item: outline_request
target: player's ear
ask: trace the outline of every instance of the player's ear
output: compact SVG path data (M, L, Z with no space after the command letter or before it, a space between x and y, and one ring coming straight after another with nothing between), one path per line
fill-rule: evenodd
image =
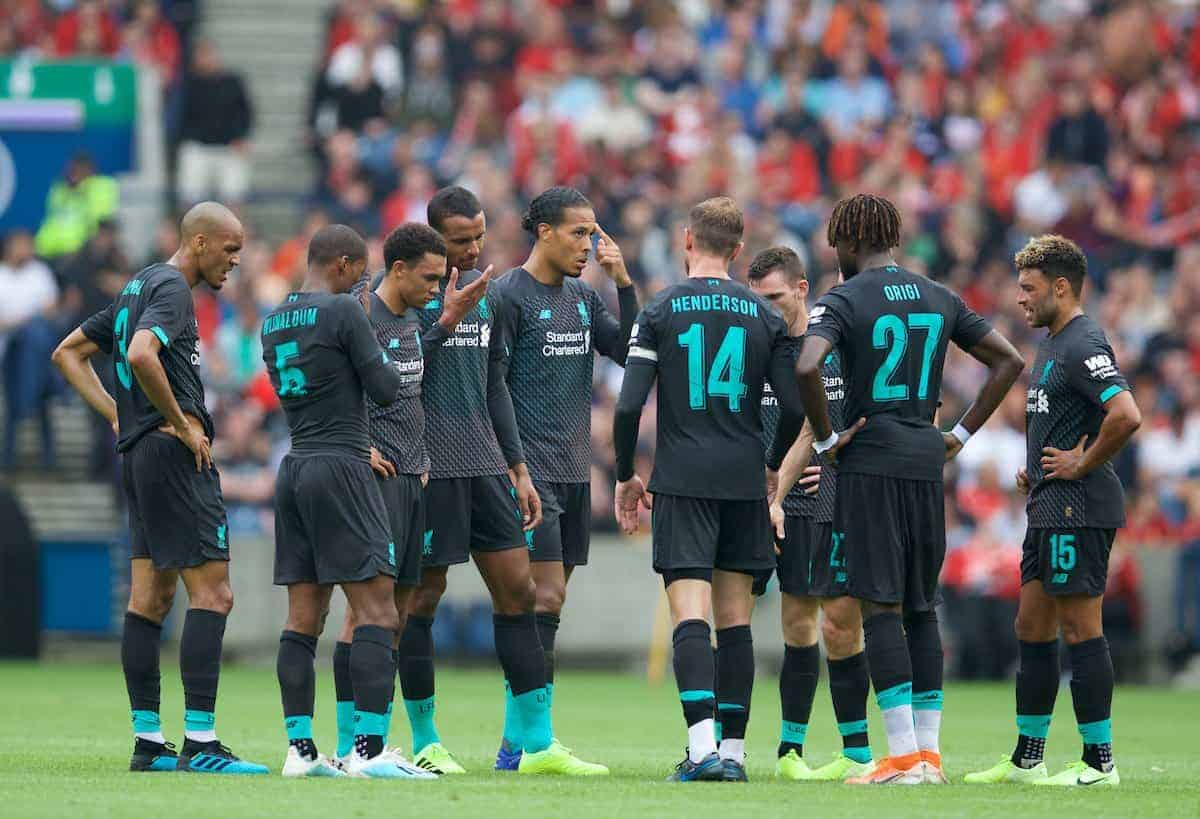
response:
M809 290L809 283L807 279L800 279L797 285L800 297L802 299L807 297Z
M733 251L728 261L731 262L735 260L740 254L744 248L745 245L744 242L739 242Z

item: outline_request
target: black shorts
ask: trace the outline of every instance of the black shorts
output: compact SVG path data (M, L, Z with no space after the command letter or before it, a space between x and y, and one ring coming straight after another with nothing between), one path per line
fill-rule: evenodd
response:
M811 553L808 578L810 597L835 598L847 595L847 576L842 536L834 540L832 523L812 524L818 530Z
M566 568L587 565L590 545L591 515L590 482L570 483L534 482L542 504L543 523L533 532L530 560L536 562L562 562Z
M1021 584L1040 579L1046 592L1052 596L1081 595L1094 597L1103 595L1106 587L1109 556L1116 533L1116 529L1082 528L1029 528L1023 544L1021 567Z
M215 468L197 472L193 453L178 439L166 433L152 431L143 436L123 455L122 478L128 502L128 519L131 532L131 558L150 558L157 570L193 568L210 561L229 561L228 527L221 491L219 474Z
M375 475L367 461L346 456L330 455L295 456L290 454L280 463L276 486L274 583L281 586L302 583L334 584L367 581L381 574L396 576L396 548L388 522L388 513Z
M426 489L424 548L421 565L437 567L461 564L468 561L470 551L502 551L523 546L531 547L532 533L523 532L522 517L513 486L507 475L431 479Z
M812 557L819 552L822 541L828 539L832 525L815 523L812 518L787 514L785 518L785 538L781 541L774 539L779 548L775 573L778 577L781 592L798 597L807 597L813 594L811 590L812 569L811 565ZM756 573L753 592L756 597L765 594L772 572Z
M716 569L756 574L775 568L775 559L769 514L766 499L747 501L710 499L656 494L653 498L652 519L653 567L659 573L683 569Z
M831 540L831 558L836 550L844 552L847 594L857 599L887 604L902 604L906 611L931 611L938 602L938 581L945 554L943 482L902 479L841 471L839 475Z
M384 502L389 523L394 552L397 585L416 586L419 582L425 525L424 504L424 489L419 476L403 474L393 478L384 479L376 477Z

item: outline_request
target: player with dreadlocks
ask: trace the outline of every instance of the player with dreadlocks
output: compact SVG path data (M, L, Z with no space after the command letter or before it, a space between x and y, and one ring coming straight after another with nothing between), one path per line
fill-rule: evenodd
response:
M860 601L869 668L888 738L889 756L869 774L847 780L852 783L945 783L938 744L942 704L943 655L935 611L938 579L945 551L942 468L994 412L1023 369L1023 360L1013 345L946 287L898 266L891 251L900 245L901 217L893 204L880 196L859 194L836 204L826 237L836 252L843 281L814 306L796 368L816 450L839 467L829 562L845 572L848 595ZM988 367L988 375L974 403L951 432L942 433L934 424L945 358L950 340ZM857 419L845 431L832 428L820 367L834 348L840 353L845 387L844 419Z

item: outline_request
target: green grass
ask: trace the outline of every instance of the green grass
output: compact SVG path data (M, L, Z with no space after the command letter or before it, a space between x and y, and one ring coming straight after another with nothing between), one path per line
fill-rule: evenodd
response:
M1116 695L1116 749L1124 784L1117 790L1043 791L1002 786L893 789L778 783L772 776L779 711L775 680L760 677L748 739L750 785L671 785L662 781L680 756L686 737L672 684L654 687L633 676L562 672L556 687L556 732L584 758L608 763L614 776L593 781L534 779L489 771L503 716L499 673L445 671L439 674L439 722L444 741L473 773L436 782L284 781L278 776L249 778L126 773L131 743L123 682L117 666L0 664L0 817L104 816L305 817L504 817L719 816L849 815L895 818L946 815L982 817L1085 816L1200 816L1200 755L1196 751L1196 732L1200 725L1200 692L1123 688ZM1013 737L1011 686L959 685L947 690L942 750L953 780L1009 751ZM277 773L285 749L277 686L270 669L230 668L223 673L217 719L221 737L244 757L269 764ZM1054 771L1077 756L1079 747L1067 691L1062 692L1049 744L1049 761ZM839 747L823 677L810 732L809 758L824 760ZM319 671L317 740L332 753L335 735L331 674L327 667ZM164 723L168 737L179 739L183 702L173 663L164 662ZM870 725L877 755L882 750L880 724L873 712ZM394 741L408 742L407 726L401 712Z

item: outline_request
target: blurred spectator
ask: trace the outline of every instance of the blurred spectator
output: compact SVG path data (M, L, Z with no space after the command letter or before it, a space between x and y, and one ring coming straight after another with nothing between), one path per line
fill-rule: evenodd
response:
M253 125L253 109L242 76L224 68L214 44L208 41L196 43L191 70L184 82L177 185L181 208L214 196L230 207L245 202L250 182L249 135Z
M117 183L112 177L97 174L90 155L80 153L69 161L63 179L53 184L47 196L46 215L36 235L36 250L38 255L50 259L56 259L77 251L97 229L100 220L113 216L117 208L119 193Z
M6 236L0 264L0 327L0 356L6 400L2 462L4 469L11 469L15 462L18 424L29 416L37 416L41 425L41 460L43 468L53 468L55 464L55 445L48 404L54 383L48 359L58 340L54 319L59 293L53 274L47 265L34 257L34 239L27 231L17 230Z
M88 57L110 57L116 54L120 45L119 33L115 22L100 0L78 0L74 7L64 12L57 20L54 32L54 54L61 58Z
M158 0L137 0L132 5L131 20L126 24L123 34L123 49L136 64L152 67L158 71L160 81L165 88L171 86L178 80L181 67L181 48L178 34L173 26L162 16Z

